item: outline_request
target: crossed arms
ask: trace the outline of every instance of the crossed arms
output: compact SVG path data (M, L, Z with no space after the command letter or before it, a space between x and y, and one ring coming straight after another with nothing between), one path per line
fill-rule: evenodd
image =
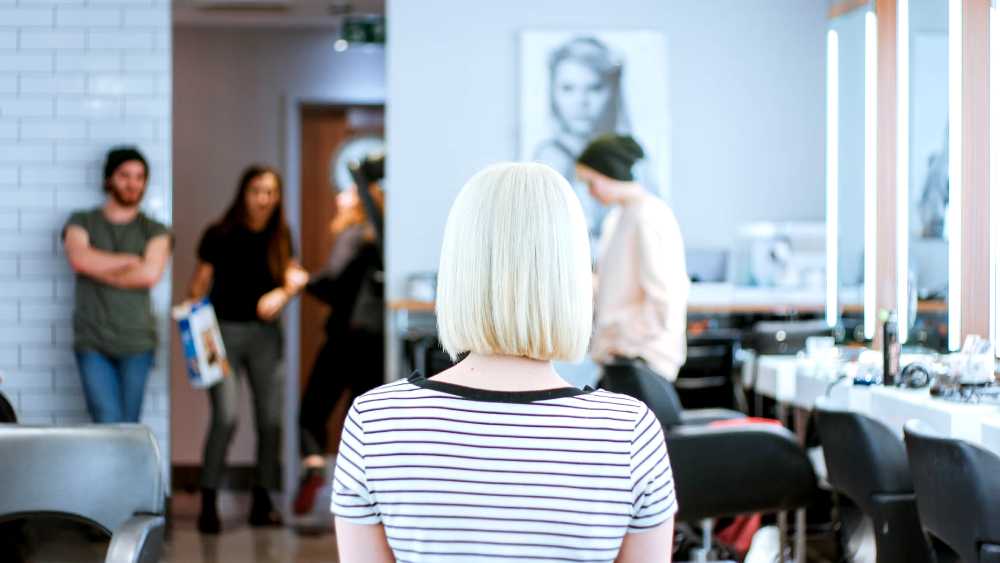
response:
M89 235L83 227L76 225L71 225L66 228L64 239L64 248L69 263L74 272L111 286L123 289L148 289L154 286L161 278L170 254L170 239L168 234L157 235L148 241L142 256L124 253L113 253L93 248L90 244Z

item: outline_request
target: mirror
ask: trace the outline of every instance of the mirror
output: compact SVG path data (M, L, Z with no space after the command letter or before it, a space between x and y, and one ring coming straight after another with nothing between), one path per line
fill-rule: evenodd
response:
M897 220L898 234L897 305L901 340L935 350L957 349L959 340L958 265L960 246L959 182L955 172L961 156L957 153L960 121L949 118L957 101L955 74L960 72L950 61L954 53L948 42L955 36L949 30L949 0L898 0L898 117ZM951 0L960 10L960 0Z
M869 201L874 195L874 142L870 135L875 124L869 103L873 104L876 84L873 78L875 49L874 15L869 5L860 5L829 19L827 43L827 269L830 274L827 289L827 322L831 327L841 325L845 340L863 341L874 336L874 291L866 292L866 281L874 282L873 275L865 275L874 265L873 201Z

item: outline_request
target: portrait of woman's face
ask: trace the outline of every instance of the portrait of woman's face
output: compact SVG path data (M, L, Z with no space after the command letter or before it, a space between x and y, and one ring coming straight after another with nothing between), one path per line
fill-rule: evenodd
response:
M665 37L659 32L637 30L523 30L520 35L519 159L549 164L570 181L583 206L588 224L596 237L607 211L577 179L575 168L577 158L591 140L602 134L629 134L638 139L650 155L639 170L647 189L659 193L669 182L669 98L666 77L667 62Z
M605 112L611 97L611 84L591 68L578 60L565 59L556 66L553 73L552 95L557 117L565 129L572 134L585 137L591 136Z

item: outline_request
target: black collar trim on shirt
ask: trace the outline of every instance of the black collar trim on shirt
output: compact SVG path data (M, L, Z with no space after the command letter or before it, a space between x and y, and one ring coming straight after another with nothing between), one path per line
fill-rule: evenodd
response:
M418 387L437 391L479 401L511 403L525 403L590 394L594 391L591 387L587 386L582 389L574 387L566 387L542 390L520 391L500 391L475 388L449 383L435 381L426 377L418 371L408 378L409 382Z

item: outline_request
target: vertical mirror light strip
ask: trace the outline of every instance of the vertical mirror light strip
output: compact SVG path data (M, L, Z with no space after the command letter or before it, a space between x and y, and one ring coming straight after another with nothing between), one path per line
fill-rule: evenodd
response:
M876 176L877 164L876 160L877 138L877 29L875 12L869 10L865 17L865 168L864 190L865 196L864 221L864 231L866 243L864 259L864 325L865 337L869 339L874 338L876 326L876 314L877 258L876 254L877 226L877 189Z
M896 219L897 223L896 242L896 303L899 336L900 342L906 342L911 321L910 317L909 286L909 219L910 207L909 203L910 129L910 108L909 0L897 0L897 157L896 174L897 182Z
M963 38L963 0L949 0L948 60L949 86L948 94L949 104L949 203L947 213L947 223L949 258L948 312L948 335L949 349L956 350L960 349L962 338L961 330L962 248L962 231L961 227L962 203L963 126L962 118Z
M839 48L838 34L835 30L829 30L827 37L827 74L826 173L826 246L827 298L826 321L828 326L833 327L838 323L839 317L838 291L839 287L838 273L838 229L839 217L838 213L839 153Z
M990 335L996 354L1000 358L1000 346L998 342L1000 322L1000 264L1000 11L996 0L991 1L989 29L989 140L990 161L989 174L990 193L989 197L990 207L989 218L991 243L990 248Z

